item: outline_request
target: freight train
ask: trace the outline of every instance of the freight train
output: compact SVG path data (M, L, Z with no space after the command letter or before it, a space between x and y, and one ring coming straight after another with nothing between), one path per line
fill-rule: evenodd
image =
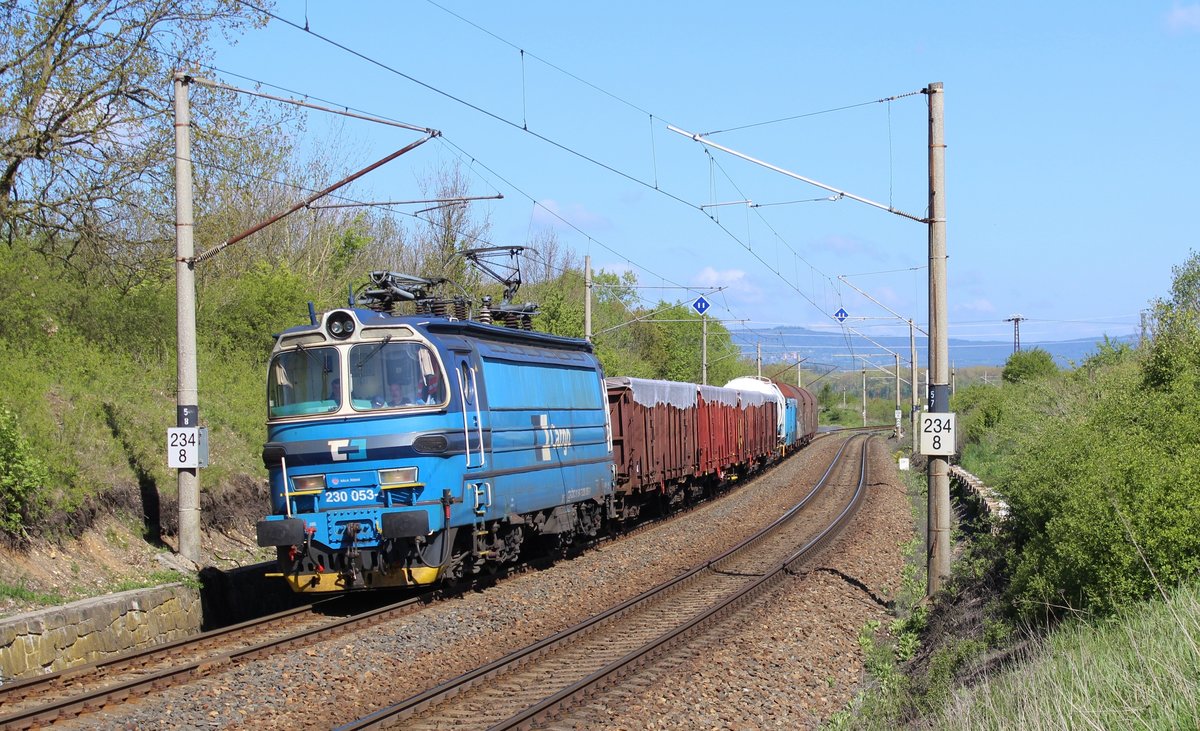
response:
M267 370L267 440L262 455L269 474L272 512L256 526L259 546L277 548L279 572L295 591L312 593L420 585L458 579L515 562L527 548L552 551L624 526L648 512L664 512L770 463L815 434L815 400L803 390L786 395L763 379L720 387L631 378L605 378L590 342L530 330L531 307L484 303L473 321L462 298L437 300L423 295L428 281L375 271L370 286L342 308L310 316L310 323L279 333ZM393 314L397 302L413 302L416 314Z

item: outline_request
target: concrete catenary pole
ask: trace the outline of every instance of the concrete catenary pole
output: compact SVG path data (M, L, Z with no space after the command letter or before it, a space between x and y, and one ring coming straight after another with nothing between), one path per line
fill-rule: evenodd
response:
M585 339L591 342L592 338L592 288L593 290L590 256L585 256L585 291L584 314Z
M902 425L901 392L900 363L900 357L898 353L894 353L895 381L895 401L896 437L899 438L903 436Z
M193 225L192 170L190 143L190 112L188 98L189 77L181 72L174 75L176 226L177 249L176 256L177 293L177 427L198 427L198 406ZM179 514L179 554L197 565L201 559L199 481L197 468L179 468L177 476Z
M702 313L702 376L701 380L703 385L707 385L708 375L707 342L707 315Z
M910 430L912 438L912 452L915 456L919 451L919 409L920 411L916 347L915 342L915 326L912 319L909 319L910 335L910 386L911 398L910 421Z
M866 368L864 367L861 372L862 386L862 426L867 426L867 387Z
M943 110L943 84L936 81L927 87L929 118L929 255L930 379L929 409L931 413L949 412L948 333L948 319L946 271L947 262L944 123ZM948 458L931 454L928 459L929 531L928 546L928 593L932 595L941 589L950 574L950 512Z

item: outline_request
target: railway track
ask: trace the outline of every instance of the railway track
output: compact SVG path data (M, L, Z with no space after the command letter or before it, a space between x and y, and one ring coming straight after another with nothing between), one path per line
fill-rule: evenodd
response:
M202 677L218 669L368 627L415 611L433 600L433 591L349 617L333 617L320 613L342 598L328 600L271 615L108 660L0 686L0 729L28 729L70 718Z
M586 621L443 684L340 727L338 731L403 727L407 729L527 728L585 700L603 686L611 685L672 647L678 646L756 599L814 555L849 522L865 493L868 436L858 434L845 442L819 482L808 495L774 523L718 557ZM821 509L829 518L818 532L794 519L805 509L814 509L823 502ZM850 500L838 503L834 486L848 483L855 486ZM858 460L849 457L853 444L861 454Z
M428 592L411 599L351 617L337 619L319 610L341 601L341 596L114 658L0 686L0 730L33 728L90 713L195 680L238 664L357 631L408 614L433 601L436 597L479 588L514 574L553 562L554 558L534 559L493 576L479 577L460 586ZM619 537L629 537L679 519L702 501L615 535L590 541L576 550L587 550Z

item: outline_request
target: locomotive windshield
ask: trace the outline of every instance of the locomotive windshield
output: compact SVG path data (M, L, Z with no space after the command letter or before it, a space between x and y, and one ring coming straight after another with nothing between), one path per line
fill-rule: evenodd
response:
M349 365L351 384L351 406L358 411L424 406L442 403L446 399L445 379L434 353L424 344L415 342L385 342L360 344L350 348Z
M268 371L268 409L270 418L303 415L331 413L338 410L342 396L340 377L340 355L335 347L306 348L302 346L294 350L280 353L275 356Z
M336 413L346 402L356 412L440 405L447 399L444 374L432 350L423 343L405 341L393 343L386 339L379 342L356 344L348 349L348 380L344 385L340 360L342 354L337 347L301 348L278 353L271 362L268 378L268 402L269 418Z

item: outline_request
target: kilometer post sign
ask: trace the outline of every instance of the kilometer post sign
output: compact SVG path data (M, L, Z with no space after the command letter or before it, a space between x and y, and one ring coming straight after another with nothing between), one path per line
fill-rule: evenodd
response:
M953 456L956 452L956 413L925 412L921 415L919 428L920 432L920 453L929 456Z

